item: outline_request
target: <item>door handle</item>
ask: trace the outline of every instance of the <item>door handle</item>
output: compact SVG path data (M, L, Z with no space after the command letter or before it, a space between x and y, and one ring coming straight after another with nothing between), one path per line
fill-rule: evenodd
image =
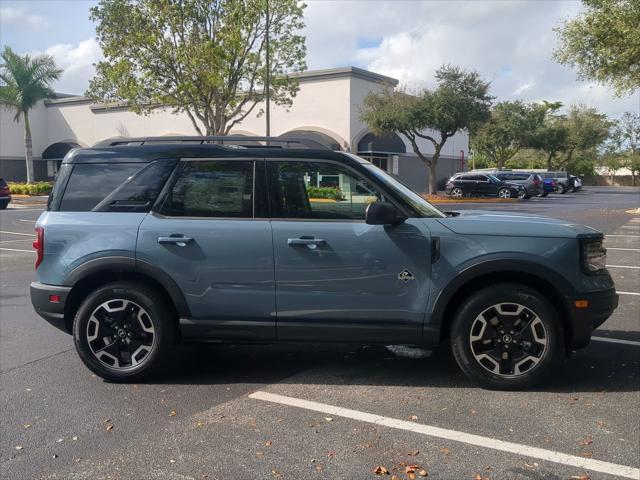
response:
M290 246L304 245L310 248L315 248L319 245L325 243L326 240L312 237L301 237L299 238L289 238L287 242Z
M194 239L189 237L181 236L171 236L167 237L158 237L158 244L170 244L175 245L180 247L184 247L188 244L194 241Z

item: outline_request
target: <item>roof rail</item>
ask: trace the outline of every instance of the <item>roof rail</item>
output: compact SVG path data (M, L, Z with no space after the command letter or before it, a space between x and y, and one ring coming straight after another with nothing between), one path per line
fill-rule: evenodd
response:
M321 149L328 149L330 148L312 139L300 137L293 137L287 138L260 136L248 136L232 135L230 136L160 136L138 137L120 137L107 139L95 144L95 146L112 146L135 145L142 145L154 143L192 143L203 144L208 143L222 145L222 146L229 145L246 148L278 148L289 147L293 144L304 148ZM265 145L242 145L246 142L265 142Z

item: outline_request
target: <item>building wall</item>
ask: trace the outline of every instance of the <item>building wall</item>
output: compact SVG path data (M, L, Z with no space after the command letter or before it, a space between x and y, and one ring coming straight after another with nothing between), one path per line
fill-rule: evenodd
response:
M418 193L425 193L428 189L428 185L429 173L428 169L420 159L412 155L403 155L398 157L398 177L402 179L405 184ZM437 180L439 184L451 177L455 173L459 171L460 162L458 158L454 158L450 156L441 156L438 161L437 168Z
M299 91L291 107L271 105L271 135L276 136L295 130L312 130L330 135L345 151L356 151L358 141L369 131L360 119L360 111L363 100L369 92L396 85L395 80L352 68L345 68L303 73L300 79ZM73 142L83 146L89 146L108 138L122 136L195 135L196 131L187 115L183 113L173 114L169 109L162 109L148 115L138 115L123 108L107 108L82 97L57 99L33 110L31 117L34 145L34 158L39 159L44 149L55 142ZM0 174L10 179L18 179L20 166L16 159L24 158L23 124L13 122L11 113L3 109L0 113ZM232 128L231 133L265 136L264 104L259 104L247 118ZM458 133L448 141L442 154L457 159L461 150L468 154L468 136L464 133ZM404 137L408 155L403 156L399 173L403 177L411 171L425 168L415 155ZM435 150L429 141L421 139L419 143L422 151L429 155ZM37 169L46 171L46 163L42 162L44 167ZM425 176L415 174L416 179ZM405 177L411 179L413 175Z

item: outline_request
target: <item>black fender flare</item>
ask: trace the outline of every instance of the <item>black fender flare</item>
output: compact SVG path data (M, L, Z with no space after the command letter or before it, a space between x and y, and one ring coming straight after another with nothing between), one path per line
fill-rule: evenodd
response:
M482 262L463 267L438 295L433 304L432 314L429 324L425 326L425 339L433 338L436 343L440 340L441 327L445 321L444 315L451 300L465 285L482 276L493 273L500 274L506 273L515 274L524 274L530 277L534 277L541 282L550 286L555 290L564 303L561 307L568 310L567 300L574 294L575 290L569 281L560 274L552 269L539 263L521 258L503 259L487 259Z
M72 287L81 280L91 275L98 274L102 272L109 273L131 273L145 276L151 278L162 286L168 293L173 303L180 318L187 318L191 317L189 308L183 293L170 275L160 268L147 262L136 259L132 257L122 256L106 256L89 260L73 269L64 279L63 285Z

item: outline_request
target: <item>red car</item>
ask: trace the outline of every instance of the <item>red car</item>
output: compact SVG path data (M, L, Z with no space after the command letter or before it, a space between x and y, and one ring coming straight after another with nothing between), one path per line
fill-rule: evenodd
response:
M3 178L0 178L0 209L6 209L12 198L10 192L9 186Z

